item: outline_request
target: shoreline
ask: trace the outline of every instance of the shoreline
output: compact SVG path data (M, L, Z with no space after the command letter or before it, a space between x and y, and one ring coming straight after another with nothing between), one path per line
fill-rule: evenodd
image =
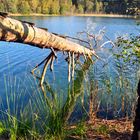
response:
M76 14L73 16L82 16L89 17L87 16L96 17L110 17L123 18L136 18L136 16L129 15L125 15L111 14Z
M36 17L40 16L44 17L48 17L57 16L55 17L60 16L76 16L79 17L77 16L81 17L83 16L84 17L107 17L122 18L136 18L136 16L129 15L125 15L111 14L69 14L63 15L49 14L38 14L34 13L32 14L9 14L9 16L16 16L14 17L19 16L36 16Z

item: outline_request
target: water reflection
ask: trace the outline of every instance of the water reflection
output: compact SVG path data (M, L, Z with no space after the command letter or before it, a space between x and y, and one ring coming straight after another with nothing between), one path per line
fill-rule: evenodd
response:
M42 93L43 93L50 111L53 115L54 113L56 118L60 118L63 124L63 127L66 124L70 117L73 111L77 101L77 98L80 96L84 89L83 88L83 84L87 70L88 70L91 64L91 62L89 61L85 61L83 65L78 69L76 71L76 75L75 79L72 80L71 83L68 84L68 95L65 90L65 94L67 94L67 97L65 103L62 104L62 106L58 112L56 109L57 103L57 99L56 97L58 93L55 93L49 84L46 81L41 87ZM50 93L50 97L47 96L46 92L48 92Z

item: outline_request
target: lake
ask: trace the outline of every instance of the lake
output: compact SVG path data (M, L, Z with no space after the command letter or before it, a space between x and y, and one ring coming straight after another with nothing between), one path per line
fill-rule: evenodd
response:
M0 42L0 64L1 62L0 69L0 93L2 101L1 101L5 110L8 108L7 103L6 95L10 96L14 93L16 95L20 94L20 96L25 96L19 102L23 101L26 103L27 100L34 95L35 92L39 92L38 82L35 78L30 72L36 64L37 64L42 60L49 54L50 50L41 49L27 45L15 43ZM87 29L92 31L97 34L99 30L105 28L106 34L110 39L115 40L116 37L120 35L133 34L138 35L139 33L138 27L134 19L128 18L123 18L91 17L83 17L67 16L69 17L61 16L55 17L14 17L15 19L32 22L38 27L48 28L49 32L54 32L60 34L72 36L76 36L78 31L79 32ZM67 92L67 65L64 60L64 56L60 53L57 61L54 65L54 74L48 71L46 77L47 80L57 93L62 97L65 103L67 96L66 90ZM111 108L112 104L112 99L117 97L117 92L115 95L115 83L112 82L114 85L112 90L114 91L113 96L111 93L111 96L107 94L99 95L102 96L101 103L101 108L105 105L108 109L107 110L111 115L108 116L111 117L113 113ZM135 81L131 90L130 93L131 94L136 91L136 81ZM130 96L129 100L135 101L135 93L134 96ZM106 110L104 108L104 111L100 111L99 115L102 116ZM113 71L110 64L107 71ZM75 114L79 115L80 109L74 109L77 110ZM101 53L105 52L109 53L106 47ZM91 70L94 76L95 71L93 69L89 69ZM117 108L118 113L118 117L120 115L119 111L122 112ZM113 72L110 73L111 77L113 77ZM120 100L120 95L118 95L118 100ZM79 104L77 103L76 107L78 108ZM40 74L40 70L36 73ZM84 108L88 108L86 104ZM99 55L101 50L98 50ZM98 79L95 75L95 79L98 80ZM126 102L123 104L127 104L127 100ZM131 106L127 106L128 109ZM106 59L106 56L103 58ZM85 95L85 99L87 98ZM11 106L12 109L12 103ZM117 107L120 108L120 106Z

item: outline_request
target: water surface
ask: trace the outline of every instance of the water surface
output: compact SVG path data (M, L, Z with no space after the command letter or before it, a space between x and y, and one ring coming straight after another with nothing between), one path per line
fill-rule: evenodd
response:
M16 94L18 94L23 90L25 95L30 93L31 94L35 92L38 84L34 84L34 77L30 73L33 67L48 55L50 51L46 49L41 49L27 45L16 43L14 43L0 42L0 77L0 94L2 99L5 100L6 92L9 94L12 92L16 92ZM46 28L51 32L59 33L60 34L72 36L76 36L78 31L79 32L80 32L84 30L90 30L90 29L95 33L97 33L100 29L105 28L106 32L106 35L112 39L113 41L118 35L129 34L135 34L135 35L139 34L138 28L136 24L134 19L128 18L117 18L90 17L77 17L71 16L67 17L59 16L57 17L14 17L17 19L31 22L35 23L36 26ZM66 89L67 89L67 65L65 61L64 62L64 57L60 52L57 62L54 66L54 74L52 74L49 70L47 73L46 78L51 84L59 93L63 93L64 96L68 95L64 94ZM104 98L105 100L108 98L105 94Z

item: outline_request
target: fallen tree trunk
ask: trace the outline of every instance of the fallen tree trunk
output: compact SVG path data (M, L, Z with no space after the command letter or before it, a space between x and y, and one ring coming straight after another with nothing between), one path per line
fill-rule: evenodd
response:
M51 53L40 63L32 70L32 74L34 74L34 72L38 67L44 63L45 63L42 74L40 84L41 85L43 84L46 72L48 65L50 65L50 69L53 70L53 62L56 57L56 52L59 51L68 52L68 66L69 64L68 77L70 83L71 76L74 77L74 66L75 58L74 54L78 54L77 57L78 59L79 55L83 55L86 59L87 56L90 60L93 54L94 55L97 57L98 57L95 52L95 51L68 40L63 36L56 34L48 32L46 29L36 27L34 24L35 23L24 22L26 21L20 21L7 17L7 14L5 13L1 13L0 11L0 41L16 42L21 43L27 44L44 49L42 48L47 48L51 49ZM72 68L72 76L71 73L71 66Z
M90 57L93 55L96 55L94 50L89 49L82 46L78 44L68 40L64 38L49 32L44 29L35 27L34 24L28 23L30 22L19 21L8 17L2 16L0 16L0 40L3 41L16 42L28 44L41 48L53 48L54 50L70 52L74 52L76 54L82 54L86 55Z

